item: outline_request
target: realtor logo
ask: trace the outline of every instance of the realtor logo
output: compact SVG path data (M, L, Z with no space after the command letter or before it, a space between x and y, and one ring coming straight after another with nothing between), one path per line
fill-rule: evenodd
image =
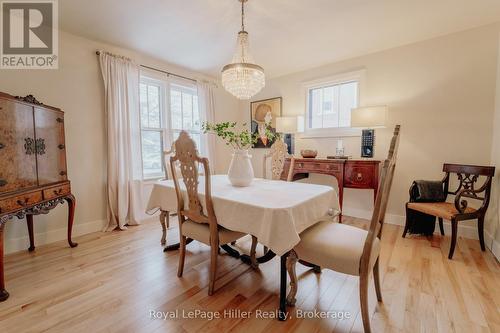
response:
M34 0L30 1L1 1L1 36L0 69L58 69L58 21L57 0Z

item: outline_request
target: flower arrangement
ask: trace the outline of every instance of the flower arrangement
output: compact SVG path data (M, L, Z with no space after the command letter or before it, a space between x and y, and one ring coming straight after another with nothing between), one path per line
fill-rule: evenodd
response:
M212 124L207 122L202 123L202 129L204 133L210 133L214 134L223 139L226 143L226 145L230 145L234 149L246 150L252 147L253 144L257 142L258 134L253 134L248 130L246 122L242 124L242 126L238 127L237 122L226 122L216 123ZM266 128L266 136L272 141L277 135L271 129L270 123Z

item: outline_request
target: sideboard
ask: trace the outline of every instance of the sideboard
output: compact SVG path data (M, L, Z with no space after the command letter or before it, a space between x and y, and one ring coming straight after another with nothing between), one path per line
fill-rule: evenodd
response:
M374 202L377 194L379 179L379 167L380 161L372 159L330 159L308 158L295 158L292 181L307 177L309 173L314 173L330 175L336 178L338 183L338 190L339 200L341 211L343 206L343 196L344 188L367 189L373 189ZM287 179L290 162L290 158L286 158L285 164L281 177L282 181Z
M24 97L16 97L0 92L0 301L5 301L9 295L5 288L3 259L4 245L3 235L6 222L16 217L20 219L26 218L30 243L29 252L35 249L34 241L33 216L47 213L61 203L67 202L69 207L67 236L70 247L78 246L71 238L75 206L75 198L71 191L70 182L67 177L65 135L64 128L64 114L62 110L43 104L31 95Z

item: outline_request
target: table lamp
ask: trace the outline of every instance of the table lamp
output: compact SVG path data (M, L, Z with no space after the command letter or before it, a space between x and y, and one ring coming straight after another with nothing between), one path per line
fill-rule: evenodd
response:
M374 154L375 128L384 128L387 120L388 108L387 106L368 106L366 107L353 108L351 112L351 127L356 128L362 128L361 149L361 157L372 158Z
M294 154L294 133L301 132L303 131L303 116L290 116L286 117L276 117L276 133L282 133L284 142L288 145L288 153L292 155Z

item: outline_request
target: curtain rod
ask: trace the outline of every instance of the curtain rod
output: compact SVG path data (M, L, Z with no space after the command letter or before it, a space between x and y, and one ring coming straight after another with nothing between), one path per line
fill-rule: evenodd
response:
M168 75L166 76L173 76L188 80L190 81L197 82L198 80L180 75L170 72L159 69L141 64L140 67L141 67L156 71L166 74ZM101 51L96 51L96 55L100 55Z

